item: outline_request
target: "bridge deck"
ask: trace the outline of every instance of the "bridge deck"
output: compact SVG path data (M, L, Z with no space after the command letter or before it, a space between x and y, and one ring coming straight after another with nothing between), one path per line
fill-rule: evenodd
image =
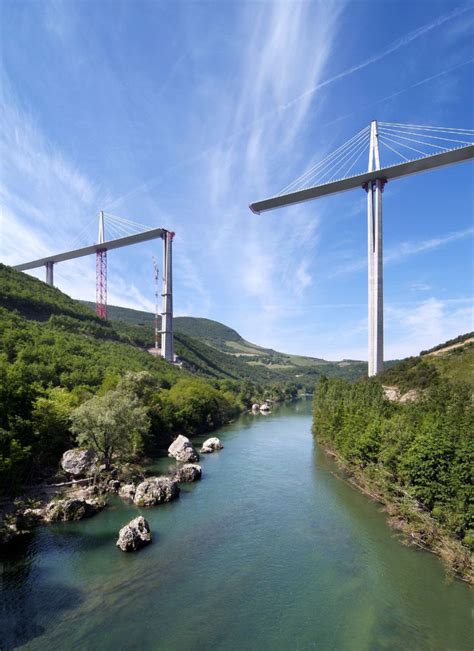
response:
M372 172L368 172L285 194L252 203L249 208L256 214L277 208L306 201L327 195L340 193L362 186L367 182L381 178L389 180L465 161L474 158L474 145L468 145L437 154L383 168Z
M100 250L110 250L128 246L137 243L159 238L163 238L167 231L160 228L158 229L153 229L137 234L103 242L99 244L95 244L85 247L53 255L33 261L14 266L13 268L17 270L23 271L44 266L48 262L59 262L77 258L93 254Z

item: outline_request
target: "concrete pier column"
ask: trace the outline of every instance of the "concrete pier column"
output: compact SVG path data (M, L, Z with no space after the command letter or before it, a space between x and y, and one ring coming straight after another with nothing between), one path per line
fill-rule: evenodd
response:
M172 244L174 233L167 231L163 238L163 285L162 302L161 355L167 362L174 362L173 327L173 306L172 283Z
M46 274L46 283L52 286L54 285L54 262L50 261L46 262L45 266Z
M383 370L383 353L384 339L383 316L383 244L382 221L382 196L384 180L378 179L373 182L369 182L367 189L368 213L368 376L375 376Z
M374 268L375 275L374 280L374 333L375 337L374 342L374 374L376 375L383 371L384 348L384 325L383 302L383 234L382 211L382 197L384 181L377 178L374 195L375 228L374 247L375 251Z
M374 348L373 344L374 340L374 277L375 241L375 223L373 195L373 189L372 182L369 182L367 188L367 203L368 225L368 375L371 376L375 374L374 369Z

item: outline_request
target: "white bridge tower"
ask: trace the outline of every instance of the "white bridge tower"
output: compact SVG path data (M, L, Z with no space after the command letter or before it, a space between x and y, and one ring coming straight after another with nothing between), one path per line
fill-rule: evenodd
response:
M367 192L368 220L368 376L378 375L383 369L383 343L384 338L383 325L383 247L382 224L382 193L386 181L383 177L368 181L364 186ZM380 162L377 121L372 121L370 135L369 158L368 171L372 172L380 169Z

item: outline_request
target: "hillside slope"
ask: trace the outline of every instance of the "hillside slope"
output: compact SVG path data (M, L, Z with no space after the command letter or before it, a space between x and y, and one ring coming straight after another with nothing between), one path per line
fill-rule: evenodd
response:
M221 323L210 319L190 317L174 317L174 326L178 341L184 342L180 335L192 338L207 347L200 352L211 357L208 347L225 354L235 362L230 362L219 354L218 358L224 367L234 363L234 371L238 376L261 381L289 381L304 385L310 388L322 373L330 377L344 377L351 380L364 376L368 370L366 362L354 360L343 360L339 362L333 362L322 359L288 354L283 353L248 342L235 330ZM114 323L120 322L134 328L136 333L147 333L147 341L152 345L151 331L154 321L154 315L148 312L113 306L108 306L109 319ZM92 309L96 307L90 302L83 303Z
M147 370L169 381L180 376L180 370L159 359L154 358L115 329L111 323L102 321L85 306L69 297L58 289L27 275L0 264L0 351L9 365L15 366L31 378L31 383L41 382L71 386L79 384L90 387L98 387L109 373L122 373L128 370Z
M0 264L0 299L2 348L12 360L16 353L31 364L52 365L61 368L60 383L67 386L79 383L89 386L99 386L108 373L122 373L127 370L150 370L169 380L180 376L187 373L151 355L146 351L153 346L153 333L152 318L144 325L136 325L137 315L121 321L102 321L84 304L69 297L58 289L32 277ZM175 338L176 352L185 363L187 369L200 375L216 379L228 379L235 380L250 379L262 383L281 379L279 375L270 373L263 369L252 369L239 360L186 335L177 334Z
M419 356L407 358L387 369L378 377L382 384L398 386L402 392L412 389L422 389L444 379L474 384L474 343L472 339L472 333L469 333L439 345L429 351L423 351Z
M10 493L55 471L62 452L75 443L70 420L76 409L90 400L102 400L112 412L115 405L128 403L131 409L137 401L146 410L149 427L139 438L130 439L127 454L149 453L158 447L164 447L178 433L192 434L207 431L223 424L260 397L293 396L297 389L280 386L263 387L264 370L256 376L263 384L248 383L247 368L242 362L184 335L177 335L176 349L186 362L185 368L170 364L146 351L153 329L103 321L84 305L41 281L0 264L0 493Z

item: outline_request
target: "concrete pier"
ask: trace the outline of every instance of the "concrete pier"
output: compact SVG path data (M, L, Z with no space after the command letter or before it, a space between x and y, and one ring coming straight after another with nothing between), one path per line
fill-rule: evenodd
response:
M384 182L380 179L369 184L367 189L368 211L368 376L378 375L383 369L383 341L384 337L383 320L383 247L382 224L382 195Z
M174 362L173 327L173 307L172 284L172 244L174 233L167 231L163 237L163 275L162 312L161 337L161 351L162 357L169 362Z
M375 376L383 370L383 342L384 338L383 325L383 245L382 210L382 194L386 179L379 178L370 182L366 185L368 208L368 376ZM380 169L377 122L373 120L371 127L368 172Z
M52 286L54 285L54 262L50 261L45 262L46 278L46 283Z

